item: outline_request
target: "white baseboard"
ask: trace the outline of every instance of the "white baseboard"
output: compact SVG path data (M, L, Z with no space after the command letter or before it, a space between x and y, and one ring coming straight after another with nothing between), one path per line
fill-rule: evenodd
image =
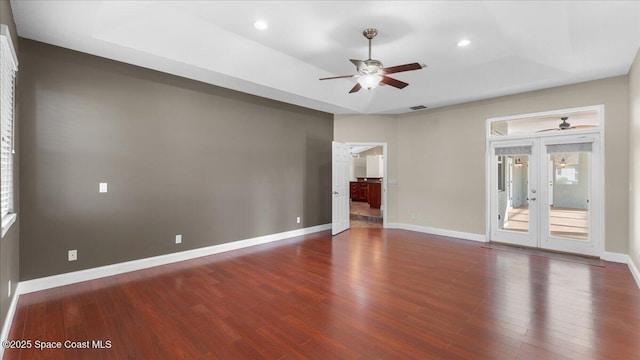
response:
M619 253L604 251L601 257L602 260L619 263L627 264L630 260L629 256L627 254Z
M387 228L408 230L436 235L451 237L467 240L479 242L486 242L486 235L482 234L469 233L437 228L428 227L416 225L399 223L387 223Z
M4 323L2 329L0 333L0 342L8 339L9 332L11 328L12 323L17 307L18 300L20 295L20 283L17 284L12 300L8 309ZM0 345L0 359L4 358L3 357L4 351L4 347Z
M630 256L626 256L628 257L628 262L627 264L639 288L640 288L640 272L638 268L632 260Z
M16 295L28 293L47 289L100 278L143 269L191 259L252 246L323 231L331 229L331 224L325 224L312 227L300 229L227 243L147 258L120 263L67 273L24 281L19 284L21 292L16 291Z

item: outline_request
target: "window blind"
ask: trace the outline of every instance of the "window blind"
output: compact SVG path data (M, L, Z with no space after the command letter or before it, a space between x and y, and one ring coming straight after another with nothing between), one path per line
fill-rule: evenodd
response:
M583 152L592 152L592 145L591 141L586 143L581 143L559 144L554 144L546 145L548 154L557 153Z
M13 176L14 130L14 121L15 77L17 69L17 62L6 25L2 25L0 33L0 215L2 219L13 210Z
M528 145L526 146L517 146L503 147L499 147L495 148L495 155L499 156L504 155L530 155L532 151L532 146Z

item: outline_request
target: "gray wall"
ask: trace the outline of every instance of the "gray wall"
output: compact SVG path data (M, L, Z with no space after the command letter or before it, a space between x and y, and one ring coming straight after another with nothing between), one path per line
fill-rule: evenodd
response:
M330 223L331 141L333 137L333 115L277 102L28 40L21 39L20 57L22 74L20 88L23 110L21 116L22 227L20 277L24 280L223 243L323 224ZM78 261L67 262L68 249L78 249ZM98 193L98 182L108 182L109 191L106 195ZM183 234L183 244L175 245L175 234ZM296 224L296 216L302 216L302 224Z
M14 210L19 213L16 221L2 239L0 239L0 329L4 322L10 304L13 298L19 279L19 231L21 215L19 208L19 190L18 186L19 180L17 170L19 167L19 156L18 145L16 141L16 152L14 156L14 167L16 170L14 181L15 185L14 192L14 197L15 201ZM19 51L17 33L9 1L5 0L0 0L0 23L7 25L11 34L13 44L16 51ZM19 136L20 125L19 116L20 99L18 95L16 98L16 136ZM11 297L8 297L8 287L7 285L10 280L12 284Z
M417 225L481 235L486 235L486 185L485 181L486 119L497 117L603 104L605 108L605 133L604 137L605 165L605 220L605 251L629 253L629 131L629 76L621 76L433 109L397 116L388 115L334 116L334 139L343 142L389 142L389 178L398 182L388 188L389 205L388 218L390 223ZM435 168L439 175L434 177Z

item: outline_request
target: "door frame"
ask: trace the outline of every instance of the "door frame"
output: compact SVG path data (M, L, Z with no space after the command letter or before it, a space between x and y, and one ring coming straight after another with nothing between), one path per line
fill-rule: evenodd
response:
M381 186L382 188L381 207L383 218L383 228L387 228L388 210L387 192L388 178L388 146L387 142L343 142L348 146L375 146L373 147L381 146L383 149L383 180Z
M491 148L492 141L503 140L514 140L536 138L542 138L546 139L559 138L568 134L560 131L553 133L532 133L521 135L491 135L491 126L492 122L514 120L528 118L550 116L558 116L566 114L590 110L597 110L599 114L599 126L595 128L583 130L571 130L570 134L574 136L599 134L599 148L598 157L595 162L597 167L595 173L600 175L598 179L594 179L595 183L592 189L592 195L596 194L600 196L599 201L600 207L595 216L598 225L593 233L595 243L594 253L589 254L595 256L602 257L605 252L605 231L606 227L605 218L605 191L606 185L605 160L605 104L561 109L540 112L519 114L499 117L487 118L485 123L486 129L485 164L485 222L486 230L485 234L487 242L491 241L492 224L491 220L491 163L492 159Z

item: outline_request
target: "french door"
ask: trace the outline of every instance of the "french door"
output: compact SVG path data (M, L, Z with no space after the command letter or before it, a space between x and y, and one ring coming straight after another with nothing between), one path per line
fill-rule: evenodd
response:
M602 205L601 194L596 190L600 188L599 159L599 134L583 136L555 136L531 138L516 140L500 140L490 142L491 159L490 164L490 192L491 222L490 241L582 254L600 256L602 251L600 233L600 213Z

